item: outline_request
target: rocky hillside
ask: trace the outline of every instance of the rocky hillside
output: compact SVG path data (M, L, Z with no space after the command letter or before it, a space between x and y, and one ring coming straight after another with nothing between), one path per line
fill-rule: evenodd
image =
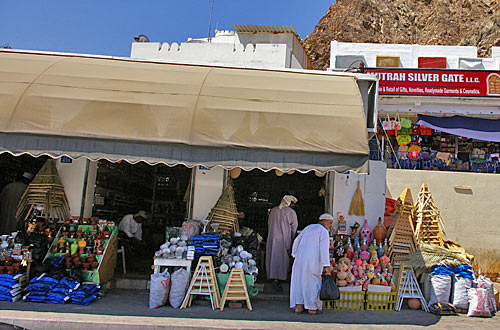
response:
M500 0L495 0L337 0L327 11L325 16L321 19L311 34L305 38L305 45L310 54L315 69L325 69L329 67L330 49L330 42L334 40L345 42L387 43L397 43L431 45L465 45L478 47L478 56L482 57L489 56L491 46L500 45Z

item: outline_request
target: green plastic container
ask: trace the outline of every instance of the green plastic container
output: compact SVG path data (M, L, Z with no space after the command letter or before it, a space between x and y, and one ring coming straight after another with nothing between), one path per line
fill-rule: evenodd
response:
M248 293L249 297L253 297L257 295L259 293L258 289L257 289L253 287L254 283L254 276L252 275L245 275L245 279ZM226 274L218 273L220 274L216 274L220 293L221 297L222 297L224 290L225 287L229 278L229 274L230 273Z

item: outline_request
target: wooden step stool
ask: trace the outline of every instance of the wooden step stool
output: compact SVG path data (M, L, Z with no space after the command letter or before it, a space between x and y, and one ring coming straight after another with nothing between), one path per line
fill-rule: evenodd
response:
M234 301L246 301L247 307L250 310L252 310L252 306L249 297L246 284L245 275L243 269L232 268L229 278L223 293L220 309L222 311L227 300Z
M198 295L209 296L211 301L212 308L213 310L220 307L220 295L214 268L213 261L211 256L202 256L199 260L193 277L190 284L181 308L191 307L193 296Z

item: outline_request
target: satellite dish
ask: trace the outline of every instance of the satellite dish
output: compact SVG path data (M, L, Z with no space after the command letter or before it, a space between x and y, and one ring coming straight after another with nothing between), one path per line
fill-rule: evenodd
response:
M134 37L135 42L149 42L149 38L145 35L141 34L141 35Z

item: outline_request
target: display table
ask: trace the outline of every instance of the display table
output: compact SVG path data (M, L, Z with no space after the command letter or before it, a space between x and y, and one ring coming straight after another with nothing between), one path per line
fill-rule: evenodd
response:
M188 274L191 274L191 268L192 260L181 259L173 258L154 258L154 272L155 274L160 273L160 268L163 267L185 267L188 272Z

